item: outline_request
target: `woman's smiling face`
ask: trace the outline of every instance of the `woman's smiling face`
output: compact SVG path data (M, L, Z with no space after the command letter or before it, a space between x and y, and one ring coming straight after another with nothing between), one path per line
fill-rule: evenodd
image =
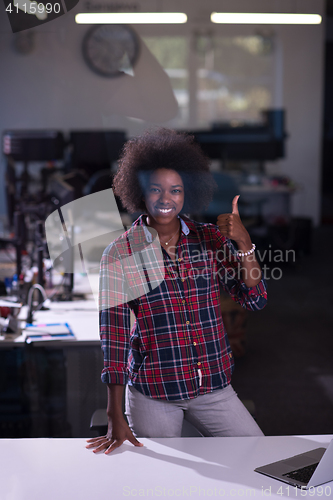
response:
M144 199L148 214L151 217L155 220L157 224L167 224L177 217L183 208L185 195L183 182L181 176L175 171L171 169L166 169L162 168L156 170L151 174L148 185L146 190Z

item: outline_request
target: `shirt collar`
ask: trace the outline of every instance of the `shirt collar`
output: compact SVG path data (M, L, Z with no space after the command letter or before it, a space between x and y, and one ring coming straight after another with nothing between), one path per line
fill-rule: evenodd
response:
M151 243L152 241L152 235L148 229L148 227L146 223L146 216L147 215L143 214L132 224L132 226L141 225L143 228L147 242ZM181 227L182 232L186 235L188 235L189 234L191 229L195 231L195 227L191 220L186 217L186 224L183 218L178 215L177 217L180 219Z

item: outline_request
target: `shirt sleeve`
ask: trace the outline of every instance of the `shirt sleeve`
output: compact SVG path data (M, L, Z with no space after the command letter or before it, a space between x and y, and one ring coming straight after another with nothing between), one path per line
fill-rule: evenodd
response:
M101 345L104 357L104 366L101 376L101 380L105 383L126 385L128 378L127 369L129 350L130 320L130 309L127 303L128 299L124 277L121 262L112 246L109 246L104 252L102 258L100 268L99 305L99 321Z
M247 287L241 276L241 263L234 246L230 240L222 235L216 226L214 237L216 245L216 253L218 274L221 285L225 292L229 294L232 299L243 307L249 310L259 310L264 308L267 302L267 291L265 279L262 277L261 281L254 287Z

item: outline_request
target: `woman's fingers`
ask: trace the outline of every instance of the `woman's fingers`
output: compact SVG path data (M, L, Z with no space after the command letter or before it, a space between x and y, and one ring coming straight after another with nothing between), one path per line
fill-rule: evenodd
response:
M88 443L95 443L103 439L105 439L105 436L100 436L92 438L91 438L85 441ZM90 445L89 447L91 447Z
M105 454L109 454L110 453L119 447L123 444L123 441L121 440L116 440L112 442L110 446L106 449Z
M143 447L143 443L139 442L133 434L131 432L131 436L128 437L128 439L133 445L141 447L142 445Z
M108 440L106 441L98 446L98 447L93 450L94 453L98 453L103 451L107 452L114 444L117 441ZM120 442L117 447L121 445L123 443L121 442Z

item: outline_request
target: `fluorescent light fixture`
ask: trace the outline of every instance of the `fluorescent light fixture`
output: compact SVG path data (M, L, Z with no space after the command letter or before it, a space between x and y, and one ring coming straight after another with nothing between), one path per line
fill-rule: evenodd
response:
M178 12L161 12L155 13L149 12L147 13L142 12L138 13L80 13L75 16L75 20L77 24L182 24L187 22L187 18L186 14Z
M305 14L283 13L223 13L213 12L211 15L211 20L213 23L230 24L302 24L320 24L322 21L322 17L317 14Z

